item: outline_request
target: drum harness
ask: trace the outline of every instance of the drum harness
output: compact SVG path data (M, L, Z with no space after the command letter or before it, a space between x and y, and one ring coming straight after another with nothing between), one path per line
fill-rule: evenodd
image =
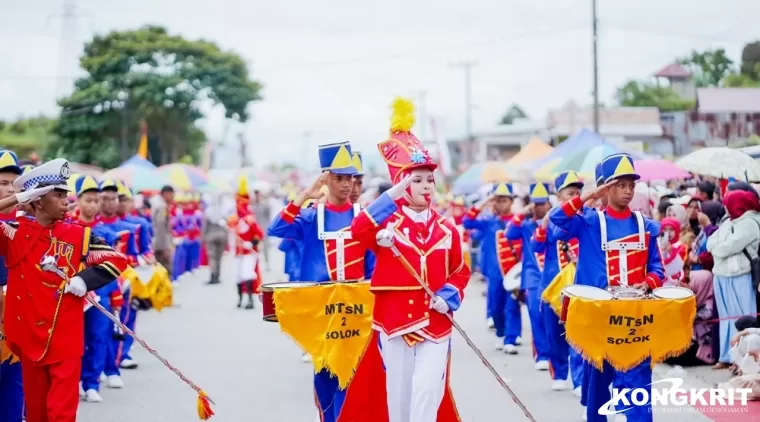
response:
M608 242L606 219L605 215L602 211L596 210L599 218L600 225L601 247L602 251L619 251L618 261L620 268L620 276L619 285L629 287L628 278L628 268L627 251L641 251L646 250L645 237L645 230L643 217L639 211L634 211L638 229L638 242Z
M345 240L352 240L352 235L351 231L344 230L338 231L326 232L324 227L325 217L325 205L321 203L317 205L317 217L318 239L323 241L326 240L336 240L336 281L346 281L345 270ZM353 204L353 213L356 217L361 210L360 204Z

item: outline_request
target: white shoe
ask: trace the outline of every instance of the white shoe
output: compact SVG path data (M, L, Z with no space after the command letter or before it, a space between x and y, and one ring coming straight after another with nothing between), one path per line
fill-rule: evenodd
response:
M107 378L107 376L103 373L101 373L99 379L100 382L105 382Z
M566 381L564 380L555 380L552 382L551 389L554 391L563 391L568 389L568 385Z
M172 282L172 289L175 290L179 289L180 287L180 283L179 281L176 281Z
M516 345L506 344L503 346L503 349L504 353L512 355L516 355L518 352Z
M522 339L519 335L516 339L515 344L519 346L520 345L522 345Z
M125 359L119 364L120 368L125 369L135 369L138 367L138 363L136 361L129 359Z
M494 322L492 318L488 318L487 320L487 324L486 324L488 329L491 329L495 327Z
M573 392L573 395L579 398L583 397L582 396L582 391L581 387L576 387L578 388L573 389L572 394Z
M86 394L84 390L81 381L79 384L79 395L80 399L84 399L86 396Z
M106 384L108 388L117 389L123 388L124 387L124 383L122 379L121 379L119 375L112 375L107 377L107 381Z
M307 363L313 362L309 354L305 353L303 353L301 358L302 362Z
M87 402L96 403L101 402L104 400L103 399L96 390L92 389L86 391L85 396L86 394L86 398L85 398Z
M587 417L586 408L584 405L583 410L583 411L581 419L583 422L587 422Z
M535 365L535 369L539 371L547 371L549 368L549 362L547 361L537 361Z
M503 338L497 338L496 345L495 343L495 348L498 352L499 351L503 350L505 346Z

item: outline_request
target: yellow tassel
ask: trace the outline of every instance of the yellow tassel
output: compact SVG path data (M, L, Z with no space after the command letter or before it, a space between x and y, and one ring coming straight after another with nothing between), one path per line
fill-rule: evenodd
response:
M197 408L198 416L200 420L207 420L211 418L215 414L210 404L209 399L205 392L202 389L199 393L197 400Z
M238 189L238 196L243 197L247 197L248 195L248 182L246 177L244 176L240 176L239 180Z
M409 132L415 123L415 108L413 103L407 99L399 97L395 99L392 105L391 130L398 132Z

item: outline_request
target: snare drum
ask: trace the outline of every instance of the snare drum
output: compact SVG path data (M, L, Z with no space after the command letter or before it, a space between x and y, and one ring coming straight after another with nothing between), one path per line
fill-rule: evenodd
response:
M686 299L690 297L694 296L693 291L687 288L681 287L662 287L652 290L651 296L656 299Z
M645 292L641 290L632 288L624 287L619 287L610 290L615 300L637 300L645 298Z
M263 320L271 322L277 322L278 320L276 314L276 308L274 300L274 293L276 289L283 289L307 287L313 286L317 284L312 282L287 282L283 283L272 283L261 285L261 298L263 310Z
M613 295L608 291L591 286L581 285L572 285L563 289L561 294L562 306L559 318L559 322L562 324L566 323L570 300L573 297L578 297L591 300L609 300L613 299Z

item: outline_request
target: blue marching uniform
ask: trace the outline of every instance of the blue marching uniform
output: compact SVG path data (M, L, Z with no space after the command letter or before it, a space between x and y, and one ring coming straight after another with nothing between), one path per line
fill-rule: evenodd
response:
M289 277L289 281L296 281L300 280L300 270L302 254L302 246L301 242L294 239L282 239L279 246L279 250L285 254L284 271Z
M578 239L579 253L575 283L605 289L611 286L646 284L651 289L660 287L664 274L661 256L657 243L660 227L658 223L628 209L619 211L609 208L602 211L584 206L579 196L551 211L550 220L555 225L554 232L561 230ZM587 422L605 422L607 417L598 413L599 408L611 399L610 383L616 388L645 389L651 398L652 371L649 358L626 372L615 370L605 361L602 372L588 362L584 362L584 378L582 403L586 408ZM598 182L605 183L621 178L639 179L634 170L632 158L626 154L615 154L604 159L597 168ZM624 413L629 422L650 422L654 419L650 402L641 406L634 405ZM633 403L628 392L628 402Z
M532 249L531 240L539 223L532 219L525 219L523 215L515 215L507 225L506 236L507 240L522 240L522 256L521 289L526 291L528 311L531 324L535 362L549 362L550 348L540 311L541 297L541 281L544 256ZM547 184L538 183L530 185L530 200L537 204L548 202L549 196Z
M554 381L565 381L570 371L574 390L581 387L583 378L583 359L575 350L569 347L565 338L565 330L563 325L559 323L559 318L548 303L541 301L541 312L547 337L550 347L550 356L551 374ZM544 291L560 272L577 257L578 244L577 239L571 238L567 232L558 229L550 222L545 231L542 227L538 228L531 242L533 249L536 253L543 253L545 258L540 290ZM555 188L557 192L570 186L584 187L576 173L572 171L561 173L555 180Z
M303 243L303 253L298 281L311 282L329 282L345 280L370 279L374 268L375 256L350 238L351 234L350 226L353 219L360 209L358 204L347 204L340 206L329 204L319 204L315 207L303 208L290 202L282 212L273 220L268 229L267 235L284 239L294 239ZM339 416L345 396L345 390L339 389L338 380L325 369L315 374L314 379L316 400L321 422L335 422ZM322 170L338 175L353 175L357 172L351 161L351 150L348 142L320 146L319 155Z
M187 253L186 235L187 231L187 222L183 210L176 204L174 211L171 217L171 224L173 235L175 242L175 248L172 265L171 276L172 281L178 281L185 272L186 270L186 263L188 258Z
M503 278L510 269L521 260L522 242L507 239L504 234L508 221L512 218L511 214L506 216L492 215L479 215L480 210L473 206L465 215L462 224L466 230L477 230L480 236L480 268L487 281L487 300L488 314L493 320L496 336L501 339L503 345L516 345L517 339L521 334L521 320L520 305L517 299L504 289ZM494 196L513 197L511 185L502 183L496 186L492 192Z

